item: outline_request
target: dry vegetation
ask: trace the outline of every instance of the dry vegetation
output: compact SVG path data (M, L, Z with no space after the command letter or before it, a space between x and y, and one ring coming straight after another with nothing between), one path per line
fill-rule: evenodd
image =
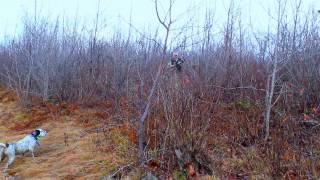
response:
M246 33L231 6L221 42L214 38L210 13L206 17L207 25L202 30L200 43L182 35L180 41L170 45L157 35L124 38L119 32L107 40L96 36L96 28L87 34L77 31L77 27L69 28L58 22L54 24L41 20L35 21L27 20L22 34L3 44L0 49L0 81L8 90L1 89L0 100L1 141L17 139L35 127L41 126L49 130L49 136L44 138L36 160L31 160L30 156L18 158L9 172L10 176L43 178L56 177L68 179L78 178L95 179L110 175L116 178L138 178L147 172L151 172L161 179L184 179L188 178L219 179L320 179L320 140L318 135L320 126L319 108L320 76L320 42L319 21L315 12L306 17L300 16L298 3L293 23L288 21L281 10L285 5L279 1L278 26L277 31L255 37L255 41ZM174 45L179 45L177 50L181 52L186 60L181 74L162 66L169 57ZM171 20L162 22L158 13L159 21L166 28L166 32L170 33ZM143 164L139 163L139 138L143 151ZM139 132L143 134L143 143L139 137ZM147 116L145 121L142 117L145 112Z
M90 108L83 109L74 105L69 105L65 104L55 105L51 103L40 103L27 108L20 107L17 103L15 94L1 87L0 92L0 113L1 131L0 136L2 142L10 142L22 138L34 128L39 127L49 130L49 135L40 141L40 147L36 152L36 158L33 160L31 154L17 157L13 165L6 173L1 175L0 179L10 178L27 179L76 179L98 179L112 172L125 163L135 163L138 159L134 156L135 150L132 140L132 129L125 123L117 123L104 119L107 117L111 120L111 116L101 116L101 114L98 110ZM99 129L99 123L103 118L104 124L109 126L107 128ZM2 171L5 163L0 166Z

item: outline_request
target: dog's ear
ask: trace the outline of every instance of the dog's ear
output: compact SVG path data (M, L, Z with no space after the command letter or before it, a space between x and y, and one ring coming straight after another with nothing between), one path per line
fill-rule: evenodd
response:
M40 135L40 129L39 131L38 129L34 131L35 135L36 136Z

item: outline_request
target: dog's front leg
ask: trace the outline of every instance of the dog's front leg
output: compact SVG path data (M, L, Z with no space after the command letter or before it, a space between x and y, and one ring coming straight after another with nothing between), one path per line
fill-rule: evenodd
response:
M30 145L29 145L28 149L31 153L34 160L35 155L34 157L34 150L35 146L36 145L32 144Z
M31 152L33 160L35 158L34 153L34 148L33 147L29 147L29 151Z

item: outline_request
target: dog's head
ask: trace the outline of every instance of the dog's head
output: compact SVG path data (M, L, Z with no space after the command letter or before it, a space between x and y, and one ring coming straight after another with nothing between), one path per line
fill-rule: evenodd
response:
M40 128L38 128L34 130L32 134L36 137L43 137L47 135L47 131L44 130Z

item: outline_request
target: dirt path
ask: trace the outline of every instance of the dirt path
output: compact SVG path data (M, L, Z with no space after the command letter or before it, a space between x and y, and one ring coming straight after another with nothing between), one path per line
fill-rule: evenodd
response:
M86 171L92 170L98 168L97 174L90 172L92 178L97 178L101 175L99 165L94 161L98 158L93 156L90 144L90 138L88 137L80 138L80 136L82 129L71 122L60 123L44 123L42 127L49 130L49 135L41 139L40 146L36 151L36 156L34 160L29 153L24 156L17 156L12 166L8 171L7 175L23 178L40 179L46 178L50 179L54 177L59 178L71 178L73 176L78 177L83 176L87 176ZM0 133L0 137L7 137L7 141L20 139L27 134L24 133L9 131L2 127ZM1 163L0 166L2 170L5 163ZM66 145L65 139L68 135L68 140ZM10 137L6 135L10 133Z
M102 176L115 169L120 165L127 162L129 158L122 158L126 156L128 146L127 139L120 133L115 132L111 133L110 139L106 141L106 136L99 132L87 133L86 129L77 122L74 117L64 116L58 116L55 120L43 121L40 127L44 129L48 130L48 135L40 140L40 147L36 149L34 160L29 152L24 156L18 154L12 166L8 170L6 174L0 173L0 179L100 179ZM16 107L15 102L9 103L0 103L0 142L11 142L22 138L27 134L31 132L33 128L28 128L21 130L12 130L12 124L18 124L24 122L24 118L29 119L20 114ZM7 158L0 164L1 173L3 169L7 160ZM99 151L106 148L105 152ZM114 143L111 147L109 143ZM100 144L99 148L96 147Z

